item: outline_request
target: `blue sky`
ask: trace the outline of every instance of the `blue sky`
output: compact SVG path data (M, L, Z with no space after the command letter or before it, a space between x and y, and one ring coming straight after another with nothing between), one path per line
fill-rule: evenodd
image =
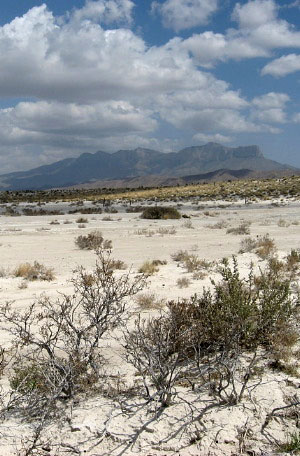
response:
M144 147L167 152L212 141L231 146L257 144L268 158L300 167L300 1L253 0L236 2L231 0L70 0L2 0L0 20L0 173L27 169L86 152L111 151Z

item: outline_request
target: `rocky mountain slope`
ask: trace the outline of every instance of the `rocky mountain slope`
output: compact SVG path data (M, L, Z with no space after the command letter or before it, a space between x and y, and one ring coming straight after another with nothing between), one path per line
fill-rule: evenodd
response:
M188 147L178 152L164 153L148 149L138 148L134 150L121 150L112 154L101 151L94 153L85 153L76 158L65 159L49 165L43 166L26 171L0 175L0 190L37 189L72 186L106 179L115 180L134 178L144 176L166 176L174 178L186 176L202 175L208 173L213 173L219 170L226 170L230 173L237 170L243 170L265 172L290 172L296 169L265 158L257 146L235 147L237 148L228 147L215 143L209 143L202 146Z

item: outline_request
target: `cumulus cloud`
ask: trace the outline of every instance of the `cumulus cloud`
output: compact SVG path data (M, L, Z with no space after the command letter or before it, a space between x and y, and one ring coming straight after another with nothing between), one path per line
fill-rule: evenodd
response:
M162 3L156 1L152 2L152 10L161 14L164 26L178 31L194 27L200 25L206 24L213 13L217 11L218 7L218 0L167 0Z
M233 89L225 82L216 78L209 72L200 70L198 65L199 59L209 66L212 60L220 58L223 49L226 55L242 55L254 53L255 45L245 39L244 46L238 47L238 37L233 30L226 36L209 32L186 40L176 37L164 45L149 47L142 38L128 28L104 28L103 25L118 21L130 22L133 4L132 0L89 0L82 9L75 10L67 17L58 19L43 5L31 9L23 16L0 28L0 96L25 100L13 107L0 110L0 165L3 172L14 169L22 147L26 156L19 167L33 166L86 151L103 150L140 146L170 150L185 144L176 139L157 139L162 123L186 142L192 137L194 141L206 138L225 143L235 133L271 130L272 124L284 121L276 109L283 110L283 106L258 107L259 100L250 104L239 91ZM245 27L242 6L238 6L235 13L241 27ZM257 124L262 112L269 110L269 122ZM266 9L266 14L271 21L276 21L276 10ZM209 16L208 2L202 1L198 5ZM253 0L251 4L272 4L271 0ZM260 114L248 116L250 109ZM252 23L251 29L263 26ZM210 1L210 5L216 8L218 3Z
M251 0L244 4L237 3L232 14L232 19L237 22L239 28L231 28L224 34L207 31L199 34L195 34L187 39L177 41L177 46L183 48L192 53L198 64L209 67L213 65L218 61L225 61L229 59L233 59L238 60L243 58L268 57L272 55L273 49L280 48L287 48L291 47L300 48L300 32L285 20L279 19L278 14L279 9L274 0Z
M300 113L296 113L293 117L293 121L296 123L300 123Z
M255 97L252 101L254 108L252 112L252 117L253 119L268 123L285 123L287 120L287 116L285 111L286 105L290 99L288 94L271 92L258 97Z
M76 19L78 21L85 20L89 20L95 22L99 22L104 24L121 23L125 23L130 24L132 21L132 11L135 4L130 0L87 0L84 7L80 9L76 9L73 15L73 19Z
M230 143L234 140L233 139L232 137L219 134L215 134L209 135L203 133L199 133L193 136L193 140L196 142L202 142L206 143L209 142L226 143Z
M300 55L294 54L290 54L281 57L272 61L263 67L261 74L264 75L269 74L276 77L282 77L295 72L300 71Z

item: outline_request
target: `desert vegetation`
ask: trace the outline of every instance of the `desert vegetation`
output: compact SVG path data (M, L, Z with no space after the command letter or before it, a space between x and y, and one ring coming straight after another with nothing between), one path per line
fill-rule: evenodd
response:
M276 451L294 453L299 447L298 417L299 413L299 297L300 247L298 243L299 229L296 223L297 212L269 204L257 210L254 217L248 207L223 208L214 201L205 206L206 196L191 196L189 204L185 204L183 193L170 197L185 217L168 222L161 218L146 219L138 217L145 208L169 207L167 192L171 189L161 189L161 203L154 198L138 204L137 195L130 192L133 210L123 207L122 197L114 204L122 214L122 220L110 218L109 223L103 222L103 216L90 217L87 227L78 235L77 215L59 217L44 214L40 219L27 217L9 218L3 212L0 247L3 258L0 273L0 327L3 347L0 351L1 390L0 417L1 444L19 456L79 454L96 455L140 452L145 455L192 451L207 454L271 454ZM77 192L73 208L89 210L88 203L82 203ZM222 183L222 194L228 192L238 183ZM289 181L265 181L276 189ZM106 212L102 201L94 193L95 201ZM49 223L56 220L60 223L49 232ZM177 191L188 192L195 186L185 186ZM48 270L57 280L45 279ZM226 233L227 228L238 229L231 235ZM243 184L243 192L248 190L251 182ZM267 227L260 223L262 219L271 221ZM127 194L112 191L113 197ZM22 205L12 207L21 213ZM246 233L251 221L251 236ZM213 230L207 229L209 219Z

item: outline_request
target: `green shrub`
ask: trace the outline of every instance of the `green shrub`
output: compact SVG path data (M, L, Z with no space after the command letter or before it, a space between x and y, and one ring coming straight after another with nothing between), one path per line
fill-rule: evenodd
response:
M143 211L141 215L141 218L148 219L177 219L181 218L181 214L180 213L176 208L170 207L162 207L156 206L154 207L146 207Z
M228 260L223 260L222 281L218 283L213 282L214 292L205 289L201 297L196 295L190 300L171 301L168 305L170 313L169 322L173 329L177 347L184 351L199 346L204 351L208 348L212 350L251 349L255 350L258 346L262 346L272 351L282 343L289 346L295 344L295 323L298 317L297 302L291 297L290 280L280 279L280 274L269 268L255 278L252 271L247 279L240 279L237 263L235 259L232 270L228 264ZM179 341L176 335L180 333L186 335Z

